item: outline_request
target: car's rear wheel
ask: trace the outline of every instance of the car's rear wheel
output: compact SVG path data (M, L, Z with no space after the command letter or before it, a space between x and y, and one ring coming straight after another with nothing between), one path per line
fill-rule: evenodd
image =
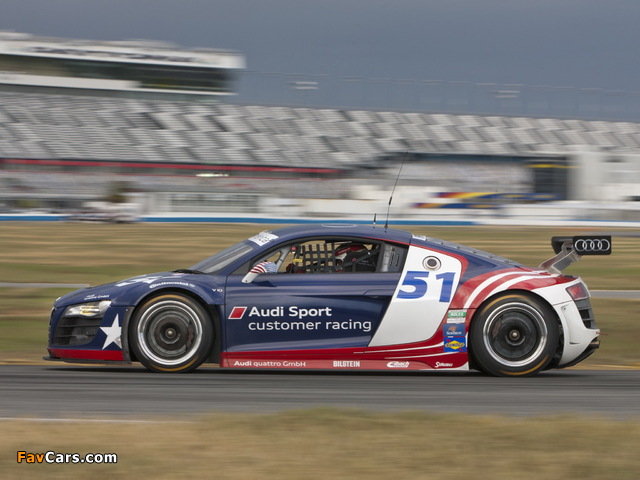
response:
M150 370L158 372L187 372L195 369L206 359L213 345L213 328L209 316L201 305L193 299L179 294L163 294L147 300L135 313L129 326L129 336L131 349L137 360Z
M536 374L547 366L553 358L559 342L559 326L554 313L549 306L536 298L521 294L507 294L491 300L481 307L474 317L470 329L470 352L477 367L486 373L498 376L524 376Z

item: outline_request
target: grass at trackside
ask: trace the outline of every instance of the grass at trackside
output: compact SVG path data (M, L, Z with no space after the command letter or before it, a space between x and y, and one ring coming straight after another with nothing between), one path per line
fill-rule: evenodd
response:
M334 478L339 479L430 479L489 478L493 480L564 479L638 479L640 464L637 448L640 443L640 421L613 421L568 417L507 418L456 414L400 413L369 413L355 410L313 409L268 415L209 414L189 423L101 424L79 424L4 422L0 445L0 467L3 479L42 478L91 478L95 480L119 478L190 479L210 478L223 479L308 480ZM117 464L33 465L17 463L17 452L43 453L52 450L57 453L117 453Z
M640 299L615 299L593 298L592 303L596 319L601 330L601 346L594 354L579 365L583 367L602 367L621 366L640 367L640 351L638 347L640 343L640 325L638 321L640 317Z
M0 227L0 282L37 282L97 284L140 274L189 266L225 247L269 227L264 225L226 224L142 224L123 225L69 224L60 222L1 222ZM510 258L530 266L536 266L553 255L550 243L550 236L585 233L584 229L561 230L556 228L514 227L401 227L416 233L458 242ZM565 272L583 276L592 289L621 289L640 288L640 284L633 285L640 276L640 237L614 236L614 254L609 257L585 257Z
M261 225L223 224L143 224L121 225L71 224L59 222L2 222L0 226L0 282L99 284L141 274L187 267L237 241L269 227ZM53 300L71 289L0 288L0 361L10 359L39 360L45 353L48 316ZM550 236L584 233L586 231L523 227L406 227L415 233L455 241L535 266L553 255L550 243ZM601 349L582 365L640 365L640 355L636 347L640 342L640 330L637 323L640 311L640 300L614 300L593 298L593 307L603 333ZM613 236L614 254L609 257L583 257L581 261L569 267L566 273L582 276L591 289L640 289L640 237Z

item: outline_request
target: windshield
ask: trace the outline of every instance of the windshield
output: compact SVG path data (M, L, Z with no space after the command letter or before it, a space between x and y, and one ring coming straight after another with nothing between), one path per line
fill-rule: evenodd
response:
M217 253L210 257L190 267L190 270L196 270L205 273L216 273L254 249L257 246L247 241L243 241Z

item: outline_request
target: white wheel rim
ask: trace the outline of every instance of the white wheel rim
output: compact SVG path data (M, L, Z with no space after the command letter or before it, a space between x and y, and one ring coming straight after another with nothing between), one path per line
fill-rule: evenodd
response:
M202 330L201 319L197 312L188 305L182 302L174 300L165 300L154 304L143 313L137 325L136 335L139 347L146 357L158 364L166 366L175 366L189 360L199 348L202 341Z
M493 359L505 366L515 368L520 368L526 366L539 357L547 345L548 341L548 331L543 315L534 307L524 303L513 302L504 304L492 311L483 328L483 340L486 350Z

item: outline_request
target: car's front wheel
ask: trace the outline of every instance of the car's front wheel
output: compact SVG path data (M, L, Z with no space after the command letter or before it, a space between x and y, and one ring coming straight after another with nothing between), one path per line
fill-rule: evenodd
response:
M129 327L129 336L131 349L137 360L150 370L158 372L187 372L195 369L206 359L213 345L213 328L209 316L200 304L187 296L176 294L164 294L149 299L135 312Z
M547 366L553 358L559 342L559 326L554 313L546 304L532 297L515 293L500 296L490 301L479 309L472 322L469 333L470 352L477 367L486 373L499 376L523 376L536 374Z

